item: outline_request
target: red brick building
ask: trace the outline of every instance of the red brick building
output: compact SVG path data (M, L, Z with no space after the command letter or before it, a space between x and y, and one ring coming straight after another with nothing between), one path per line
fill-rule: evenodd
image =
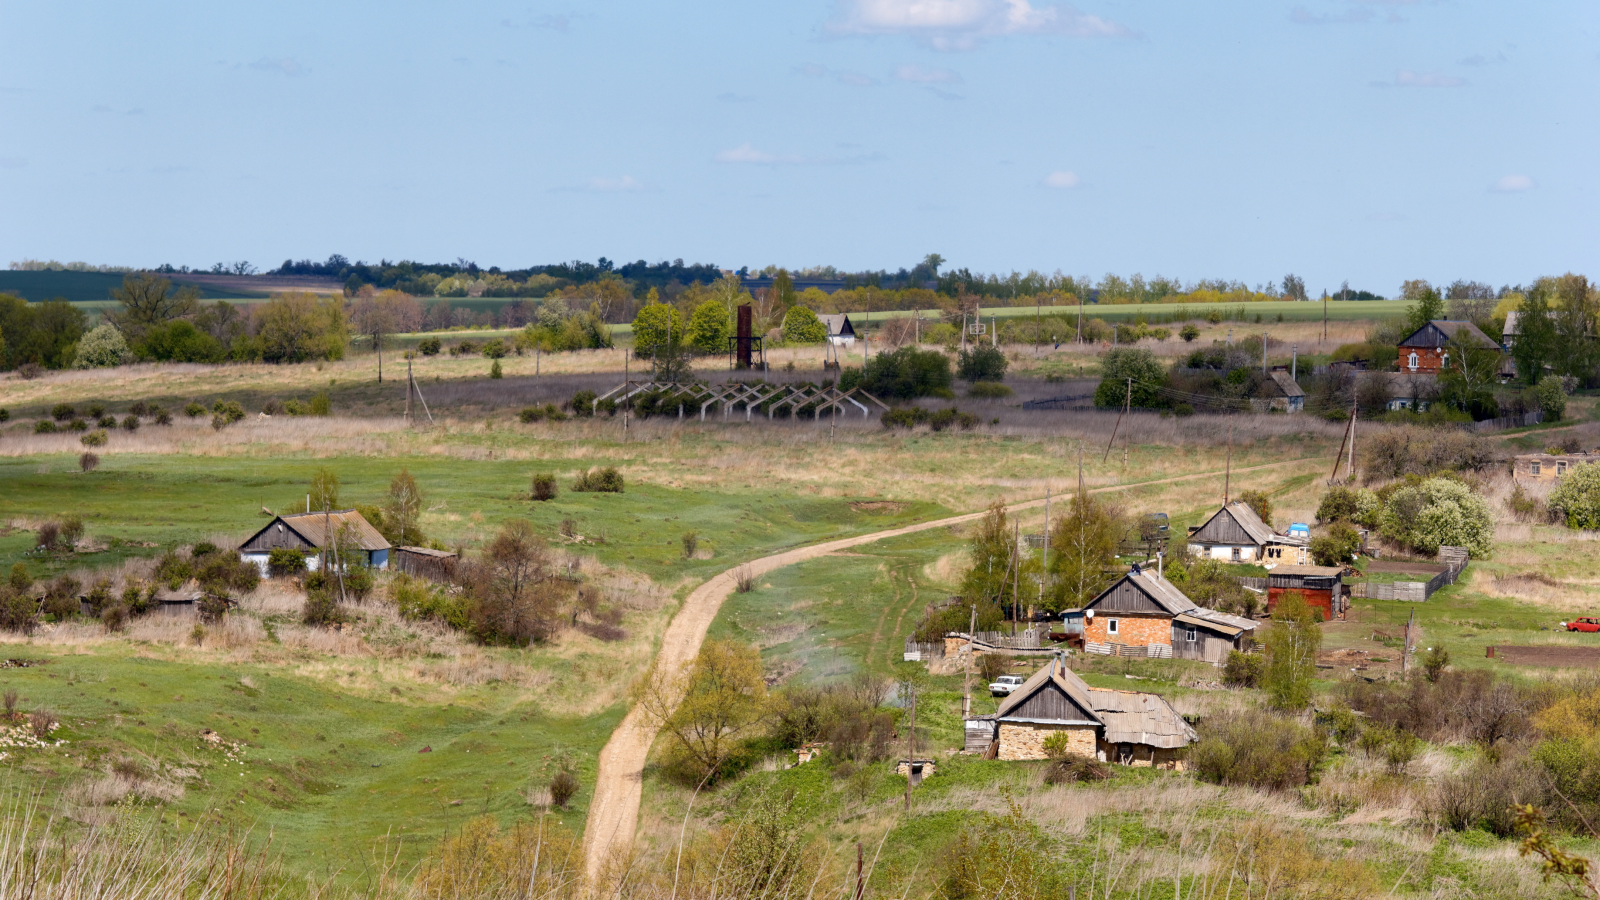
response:
M1220 661L1232 649L1246 649L1253 636L1256 622L1197 606L1172 584L1156 574L1135 567L1087 604L1083 609L1085 649L1091 652L1114 652L1113 645L1145 648L1158 656Z
M1471 348L1480 348L1502 351L1501 345L1492 340L1473 324L1465 321L1431 320L1398 343L1397 369L1403 373L1439 374L1447 366L1452 342Z

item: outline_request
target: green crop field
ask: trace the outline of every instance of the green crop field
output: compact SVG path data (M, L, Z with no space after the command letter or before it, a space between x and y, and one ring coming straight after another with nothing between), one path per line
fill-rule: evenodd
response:
M110 291L121 285L124 275L117 273L59 271L30 271L0 270L0 292L14 295L35 302L57 299L64 299L91 310L102 309L116 305L110 298ZM201 288L201 295L207 299L254 300L265 299L266 293L246 293L225 291L212 288ZM173 276L174 283L183 284L182 276Z

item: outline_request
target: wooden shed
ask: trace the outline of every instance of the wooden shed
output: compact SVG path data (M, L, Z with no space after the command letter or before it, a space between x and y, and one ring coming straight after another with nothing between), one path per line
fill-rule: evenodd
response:
M1267 608L1271 612L1285 593L1292 591L1299 591L1311 605L1321 609L1323 620L1327 621L1340 615L1346 607L1342 580L1343 568L1309 565L1281 565L1269 570Z
M1197 609L1175 617L1172 623L1172 654L1174 658L1200 660L1218 664L1225 662L1230 651L1237 650L1248 650L1257 624L1248 619L1202 608Z
M239 546L240 559L256 564L266 575L270 552L275 549L295 549L307 553L307 566L313 570L320 569L322 549L329 544L330 535L343 535L346 543L341 543L341 551L353 556L346 563L381 569L387 568L390 543L354 509L346 510L278 516Z
M447 581L454 572L459 555L453 552L412 546L395 547L392 556L392 564L394 568L406 574L436 581Z

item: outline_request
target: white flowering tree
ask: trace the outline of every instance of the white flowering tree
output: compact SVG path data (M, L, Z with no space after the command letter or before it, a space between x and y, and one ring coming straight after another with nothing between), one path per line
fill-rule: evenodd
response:
M1574 467L1565 475L1547 499L1548 508L1563 518L1569 528L1578 529L1600 529L1600 464L1584 463Z
M1461 482L1445 478L1433 478L1414 486L1401 487L1391 495L1379 521L1380 532L1390 539L1430 555L1435 554L1442 545L1466 547L1475 558L1485 558L1493 552L1494 518L1489 502Z
M79 369L114 367L131 360L131 354L122 333L111 323L103 323L90 331L80 339L73 366Z

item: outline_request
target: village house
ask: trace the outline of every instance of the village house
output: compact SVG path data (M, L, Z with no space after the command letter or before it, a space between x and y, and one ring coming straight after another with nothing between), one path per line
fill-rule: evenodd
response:
M1290 592L1297 592L1304 596L1310 605L1321 610L1323 620L1327 621L1342 615L1348 607L1348 599L1345 595L1342 581L1343 571L1342 567L1330 567L1311 565L1281 565L1269 570L1267 608L1269 613L1274 610L1284 595Z
M1067 735L1067 753L1125 765L1178 769L1184 768L1178 752L1197 739L1194 730L1159 694L1091 688L1057 657L1007 697L995 714L967 717L966 726L969 748L979 743L1002 760L1035 760L1048 758L1044 742L1056 733Z
M296 549L306 554L308 569L320 570L323 550L330 544L330 535L340 538L339 553L346 556L344 565L359 565L377 569L387 569L391 544L354 509L278 516L239 546L240 559L258 566L263 575L267 574L270 552L275 549Z
M1485 335L1476 325L1466 321L1431 320L1400 341L1397 348L1397 369L1402 372L1436 374L1447 368L1451 342L1471 348L1481 348L1503 352L1502 346Z
M857 336L848 314L819 314L819 319L827 329L829 343L838 346L851 347L854 343Z
M1067 612L1068 632L1080 617L1085 651L1122 654L1124 648L1144 648L1145 657L1196 659L1220 664L1231 650L1247 650L1256 628L1255 621L1198 606L1160 575L1135 566L1081 609Z
M1286 369L1278 368L1270 372L1270 382L1269 389L1273 392L1267 404L1269 409L1291 413L1303 412L1306 393Z
M447 581L453 575L458 559L458 554L448 551L411 546L392 547L391 560L393 568L408 575L424 578L435 581Z
M1279 534L1261 520L1252 507L1242 501L1235 500L1227 504L1200 526L1189 530L1188 545L1190 553L1201 557L1231 562L1254 563L1270 566L1280 563L1304 563L1308 561L1308 538L1297 535Z
M1545 483L1552 484L1562 478L1578 465L1600 462L1600 451L1579 452L1555 454L1548 453L1520 454L1513 458L1513 475L1515 481L1525 484Z

